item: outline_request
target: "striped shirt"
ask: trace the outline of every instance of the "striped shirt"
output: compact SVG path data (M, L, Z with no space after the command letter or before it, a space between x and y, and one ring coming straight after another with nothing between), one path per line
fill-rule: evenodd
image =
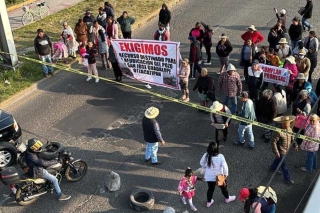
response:
M228 97L234 97L238 94L237 93L241 94L242 90L242 85L240 77L238 73L237 72L233 72L232 75L229 75L228 72L223 72L219 78L218 83L218 93L221 93Z
M318 125L309 125L306 130L305 135L306 136L310 137L314 139L319 139L320 137L320 124L316 124ZM319 143L314 142L306 140L303 140L303 141L300 146L301 149L307 151L311 152L315 152L318 151L319 147Z

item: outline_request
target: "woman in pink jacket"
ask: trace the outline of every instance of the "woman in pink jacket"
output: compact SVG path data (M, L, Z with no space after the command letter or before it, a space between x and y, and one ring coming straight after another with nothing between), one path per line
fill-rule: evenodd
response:
M298 70L296 65L295 58L292 56L288 56L285 61L284 68L289 70L290 76L289 82L288 86L286 86L287 101L287 107L290 108L291 101L295 101L293 100L291 100L291 98L293 90L293 85L298 75Z
M107 35L109 39L118 39L118 27L117 22L113 19L114 18L110 16L110 17L107 18L107 24L106 29Z

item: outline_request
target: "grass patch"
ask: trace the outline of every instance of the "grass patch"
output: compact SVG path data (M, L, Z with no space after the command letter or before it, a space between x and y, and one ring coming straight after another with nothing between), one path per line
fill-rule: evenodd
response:
M19 4L24 2L24 0L5 0L5 3L7 8L14 5Z

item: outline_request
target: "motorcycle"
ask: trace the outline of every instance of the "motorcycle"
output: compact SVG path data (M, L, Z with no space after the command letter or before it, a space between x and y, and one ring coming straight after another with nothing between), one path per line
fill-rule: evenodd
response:
M15 167L8 167L3 169L0 173L0 178L1 182L5 185L10 185L11 188L15 187L17 190L15 196L16 202L20 205L24 206L29 205L33 203L41 196L49 192L53 193L54 189L53 183L42 178L33 178L29 177L27 173L20 175ZM43 158L49 160L58 159L58 163L50 166L45 169L57 178L60 183L64 176L69 182L75 182L81 180L85 175L87 171L87 163L80 159L74 160L71 155L71 152L65 150L61 144L57 142L48 142L48 144L44 147L45 151L38 153ZM26 171L26 167L25 163L23 159L25 156L23 152L20 156L19 162L24 171Z

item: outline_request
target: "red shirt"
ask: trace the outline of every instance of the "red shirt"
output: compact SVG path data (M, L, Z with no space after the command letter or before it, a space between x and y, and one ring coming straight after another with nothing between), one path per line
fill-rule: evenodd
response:
M264 36L257 31L255 31L252 33L251 33L249 31L245 32L245 33L241 35L241 38L245 41L246 41L251 38L253 43L256 45L261 42L263 42L265 38L264 37Z

